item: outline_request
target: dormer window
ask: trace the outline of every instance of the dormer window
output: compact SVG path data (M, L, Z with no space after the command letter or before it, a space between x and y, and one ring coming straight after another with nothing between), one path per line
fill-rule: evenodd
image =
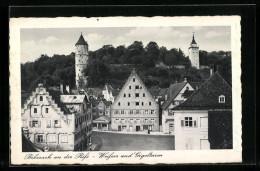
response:
M43 101L43 96L40 96L40 101Z
M225 103L225 96L224 95L220 95L219 98L219 103Z
M133 78L133 82L135 82L135 78Z

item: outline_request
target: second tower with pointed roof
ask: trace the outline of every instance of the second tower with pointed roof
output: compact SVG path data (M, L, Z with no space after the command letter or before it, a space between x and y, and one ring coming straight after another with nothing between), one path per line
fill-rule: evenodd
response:
M189 52L189 58L191 62L191 66L197 69L200 69L199 54L199 47L196 42L194 37L194 33L193 36L192 41L188 50Z

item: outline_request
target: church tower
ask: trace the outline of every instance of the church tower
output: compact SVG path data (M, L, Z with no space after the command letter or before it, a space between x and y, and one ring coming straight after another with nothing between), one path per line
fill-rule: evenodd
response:
M191 66L197 69L200 69L199 56L199 47L196 42L194 38L194 32L193 35L192 41L188 50L189 54L189 58L191 62Z
M87 84L87 79L85 75L84 77L84 70L87 66L88 60L88 45L81 33L81 35L78 41L75 45L76 46L75 57L75 65L76 83L76 88L78 88L82 86L86 86Z

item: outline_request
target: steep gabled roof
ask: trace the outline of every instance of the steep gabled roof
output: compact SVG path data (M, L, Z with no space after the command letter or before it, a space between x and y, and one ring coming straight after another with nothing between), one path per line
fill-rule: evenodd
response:
M183 88L187 83L188 82L182 82L178 83L175 83L170 86L168 91L172 90L171 91L172 93L169 98L170 99L168 99L163 103L162 108L164 110L167 108L176 97Z
M190 84L194 89L195 90L199 88L203 83L204 82L189 82Z
M106 106L111 106L112 105L112 101L103 100L103 102L105 105Z
M158 107L158 106L157 102L156 102L151 94L148 90L143 82L136 72L135 69L133 69L130 75L124 85L120 91L113 104L111 105L114 106L120 97L123 93L124 91L127 87L129 83L132 79L134 76L135 78L135 79L139 81L139 82L142 86L144 90L147 94L148 96L146 97L150 97L152 103L157 107Z
M75 45L88 45L83 36L82 37L82 33L78 41Z
M206 82L201 85L199 89L194 92L187 100L178 106L172 109L173 110L196 110L217 109L231 109L232 107L232 89L230 85L222 78L218 72L217 72L211 76ZM224 94L225 98L225 103L219 103L219 96Z
M52 96L52 98L61 110L62 112L63 110L64 114L69 114L71 113L63 102L61 101L60 96L62 95L60 91L53 90L49 89L50 90L46 90L48 91L50 96Z

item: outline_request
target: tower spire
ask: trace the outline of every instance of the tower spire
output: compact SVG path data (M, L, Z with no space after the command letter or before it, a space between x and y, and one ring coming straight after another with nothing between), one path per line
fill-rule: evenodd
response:
M193 35L191 44L197 44L194 37L194 33L193 31Z

